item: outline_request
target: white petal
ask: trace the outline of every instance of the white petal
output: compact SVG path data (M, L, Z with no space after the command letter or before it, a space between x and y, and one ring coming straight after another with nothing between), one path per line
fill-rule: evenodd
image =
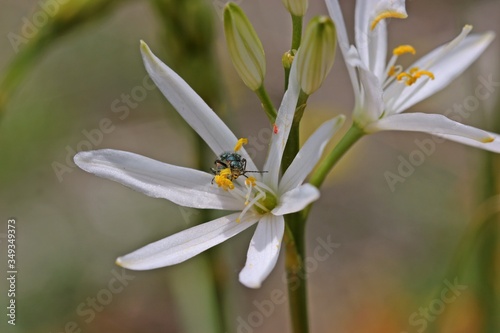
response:
M442 115L436 114L412 113L406 114L397 114L384 118L365 127L365 131L368 133L372 133L387 130L409 131L424 132L434 134L448 134L461 136L482 142L488 142L493 139L487 132L479 129L456 122Z
M366 68L358 67L359 76L362 86L361 100L357 104L353 114L354 121L361 127L362 127L380 118L384 110L383 91L380 80L375 75Z
M494 141L487 143L480 142L471 139L453 135L437 135L451 141L453 141L470 146L497 153L500 153L500 135L495 133L488 132L490 136L494 138Z
M185 261L243 231L258 221L258 217L254 216L250 214L246 214L240 222L235 222L240 213L235 213L230 215L190 228L156 242L152 243L133 252L117 259L117 264L125 268L136 270L145 270L158 268L173 265Z
M183 206L197 208L236 210L243 209L243 203L235 198L228 192L221 189L211 183L214 175L192 169L167 164L133 153L115 150L105 149L93 151L81 152L74 156L75 163L82 169L98 176L112 180L152 197L166 199Z
M268 172L263 174L263 182L276 191L278 187L278 178L280 170L281 161L291 127L292 125L299 94L299 84L297 76L297 57L300 57L300 48L291 68L288 88L284 96L278 112L277 118L275 123L275 127L277 131L273 131L268 154L263 170Z
M259 288L275 266L278 258L284 231L284 218L281 216L274 216L271 214L266 214L261 220L258 225L251 241L247 255L247 260L245 266L238 276L241 283L250 288Z
M350 46L346 26L338 0L326 0L326 3L329 14L333 21L334 21L337 33L337 38L339 46L343 55L344 59L348 59L348 53ZM346 65L353 87L355 93L359 92L359 84L355 68L346 64Z
M407 16L405 8L405 0L382 0L378 1L368 0L356 0L355 21L355 30L356 46L360 54L362 60L370 70L381 80L385 75L385 68L387 52L387 32L385 19L377 20L378 24L372 30L374 21L379 16L384 17L388 14L395 17L403 18Z
M386 67L387 57L387 26L385 21L383 21L378 24L376 28L372 33L374 33L369 42L370 52L371 57L370 60L370 67L379 80L383 81L386 75L385 71Z
M317 188L310 184L303 184L302 186L296 187L280 196L280 201L276 207L272 210L272 214L279 216L292 213L297 212L303 209L308 205L316 200L320 197L320 193Z
M370 70L372 69L369 65L371 56L369 50L369 44L371 39L375 37L375 34L371 31L370 26L377 2L378 1L366 0L357 0L355 10L355 35L356 47L358 50L360 57L363 62Z
M279 192L282 193L286 192L302 184L305 179L315 166L319 160L327 143L343 124L346 116L340 115L326 122L313 133L302 147L285 173L282 178L279 185Z
M389 110L389 113L401 113L417 103L448 86L454 79L465 71L484 51L494 39L494 33L488 32L489 33L470 35L463 39L456 47L450 47L446 44L441 46L420 59L409 68L418 67L431 71L435 75L435 80L425 79L421 79L411 86L405 88L398 98L398 102L394 106L393 110ZM400 82L395 81L391 86L395 84L405 84ZM427 67L425 66L431 62L431 66Z
M235 145L238 139L225 124L190 86L179 76L152 53L147 44L141 41L141 50L145 67L151 78L162 92L167 99L177 111L185 120L200 136L214 152L217 156L226 151L233 151ZM243 148L237 152L247 159L247 168L250 170L258 170L250 157Z

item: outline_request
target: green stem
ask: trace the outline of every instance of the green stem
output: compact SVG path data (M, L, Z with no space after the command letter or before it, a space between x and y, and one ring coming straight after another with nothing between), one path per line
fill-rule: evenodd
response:
M301 91L298 100L291 129L289 135L283 156L281 168L284 173L288 168L297 154L300 148L300 122L302 118L304 112L307 105L308 95Z
M302 35L303 18L304 17L300 16L291 15L292 19L292 40L290 52L292 52L300 47ZM290 72L290 68L285 68L285 91L288 89L288 85Z
M272 125L273 124L274 124L276 119L277 113L277 112L265 88L264 84L263 83L260 88L258 88L255 92L259 98L261 102L265 112L269 119Z
M306 269L304 264L305 252L305 220L302 221L300 213L293 213L285 216L286 225L287 231L285 235L286 253L286 267L288 291L290 316L294 333L308 333L307 293L307 288ZM283 156L282 163L282 170L284 173L300 150L300 137L299 132L301 119L305 109L308 97L305 93L301 92L298 99L294 118Z
M318 188L320 188L326 177L331 170L347 151L362 137L367 134L355 124L353 123L348 131L342 138L325 159L321 162L316 170L310 178L309 183ZM311 204L300 212L302 221L305 224L313 204Z
M29 71L34 64L36 60L43 52L50 43L50 40L45 37L47 36L37 36L21 49L7 68L7 70L0 82L0 118L2 117L7 103L9 99L20 84L20 83L29 72Z
M305 253L304 238L305 224L300 222L300 215L296 214L285 215L286 225L286 229L284 238L286 254L285 263L288 289L289 309L293 333L308 333L307 292L307 288L306 272L304 263Z
M292 25L293 25L291 50L296 50L300 47L302 34L303 17L302 16L298 16L292 15Z
M324 160L320 163L318 167L310 178L309 183L319 188L322 184L326 177L333 167L348 150L362 137L367 134L354 123L351 127L341 140L334 148Z
M496 207L493 215L491 213L486 223L490 225L481 233L477 243L478 244L477 261L478 280L477 284L478 288L478 297L484 313L484 321L485 333L489 333L498 332L500 328L500 316L498 316L500 308L500 290L499 275L498 270L494 268L499 259L500 247L500 217ZM488 202L497 200L500 190L498 187L498 155L489 152L485 152L485 167L483 181L483 194L482 201ZM496 112L500 110L500 98L498 98L489 123L493 125L488 129L498 133L500 129L500 115Z

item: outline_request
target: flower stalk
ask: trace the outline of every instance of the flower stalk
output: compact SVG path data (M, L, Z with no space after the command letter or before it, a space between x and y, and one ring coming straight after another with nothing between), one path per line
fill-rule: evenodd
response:
M285 247L285 266L287 281L289 305L289 310L292 328L294 333L308 333L308 328L307 290L306 269L304 264L305 252L305 248L304 244L305 236L305 223L298 223L300 214L296 213L285 216L286 228L284 237Z

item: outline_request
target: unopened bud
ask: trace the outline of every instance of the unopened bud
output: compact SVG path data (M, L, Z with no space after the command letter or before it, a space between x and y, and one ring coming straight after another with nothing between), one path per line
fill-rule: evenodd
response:
M301 17L304 16L307 10L308 6L308 0L282 0L283 3L287 9L292 15Z
M284 68L286 69L290 69L292 65L295 54L296 53L295 50L291 50L293 51L288 51L283 54L282 59L282 63Z
M240 7L233 3L229 3L225 6L224 13L224 29L229 52L234 66L239 75L246 85L254 91L258 89L262 86L266 69L265 56L262 44L250 22Z
M298 78L302 89L306 94L310 95L320 87L331 69L334 62L336 45L336 33L334 24L332 20L324 15L311 20L306 29L305 36L303 40L297 60Z

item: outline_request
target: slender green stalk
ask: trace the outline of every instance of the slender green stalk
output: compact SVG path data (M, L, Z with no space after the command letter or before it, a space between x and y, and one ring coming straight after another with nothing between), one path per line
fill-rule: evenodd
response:
M323 161L319 165L311 177L309 183L319 188L322 184L328 174L335 165L340 159L359 139L365 135L365 132L354 124L351 127L341 140Z
M293 28L292 33L292 39L291 50L296 50L300 47L302 35L303 18L302 16L298 16L292 15L292 24Z
M285 149L282 161L282 171L285 172L288 168L297 154L300 148L300 122L306 107L309 96L305 93L301 92L299 96L295 113L294 118Z
M490 333L498 332L500 329L500 316L498 315L500 310L500 287L498 270L496 268L499 259L500 247L500 218L497 205L495 208L494 214L490 214L484 223L488 224L478 238L477 267L478 273L478 297L484 312L484 333ZM485 168L482 181L483 191L483 195L482 200L489 202L499 197L500 191L498 187L498 155L489 152L485 152ZM500 98L498 98L490 119L492 124L490 130L497 133L500 129Z
M265 88L264 84L263 83L260 88L255 91L261 102L265 112L269 119L272 125L273 124L274 124L276 119L277 113L276 109L271 101L266 89Z
M285 217L287 229L285 234L286 264L287 281L288 285L289 305L290 316L294 333L308 333L307 291L307 272L304 264L305 256L305 230L308 214L312 206L312 204L301 212L287 215ZM354 124L337 145L321 164L311 178L310 183L315 186L320 187L326 177L332 168L351 146L361 138L365 133ZM283 159L283 172L290 164L292 159L297 155L299 148L299 125L306 103L308 96L302 93L299 99L298 106Z
M36 38L22 48L7 68L6 72L0 83L0 117L3 115L5 107L9 99L34 64L36 60L43 51L49 44L50 41L45 38Z
M37 33L26 41L14 47L17 54L7 68L5 73L0 78L0 122L2 118L7 104L9 100L15 93L24 79L30 72L32 68L48 48L61 37L71 32L85 23L96 20L109 12L116 5L121 4L125 1L111 0L96 0L92 1L73 1L62 4L55 15L51 17L49 21L40 28Z
M291 47L290 51L292 52L300 47L302 36L303 17L301 16L296 16L292 14L291 16L292 18L292 40ZM285 92L288 88L288 85L290 72L290 68L285 67L284 72L285 70Z
M284 238L286 254L285 262L288 290L289 310L293 333L308 333L307 293L307 285L305 265L304 266L305 250L304 242L305 236L304 223L299 223L298 214L285 215L286 225L286 229Z

